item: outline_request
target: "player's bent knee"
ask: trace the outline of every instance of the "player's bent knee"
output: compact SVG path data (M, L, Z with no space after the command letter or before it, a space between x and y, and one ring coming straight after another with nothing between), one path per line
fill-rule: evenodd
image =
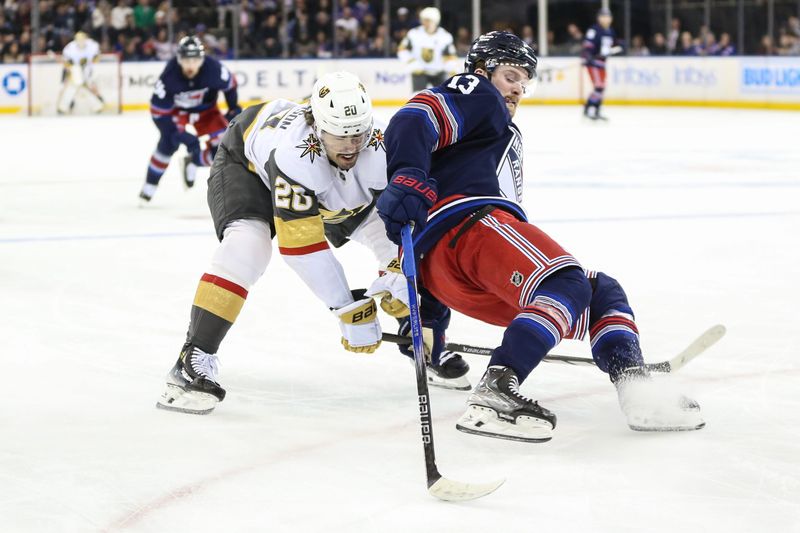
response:
M256 219L243 219L233 221L225 228L223 238L212 260L211 273L228 279L248 289L263 275L271 259L272 251L272 235L269 225L264 221Z
M633 312L630 306L626 295L622 287L617 280L602 272L598 272L594 281L594 286L590 308L591 316L598 317L603 316L612 311L624 313L633 316Z
M551 318L561 331L562 336L567 335L575 322L590 302L592 294L592 288L582 269L575 267L570 267L559 271L547 277L536 290L530 305L547 314Z
M162 135L159 140L157 147L157 151L166 156L171 156L177 151L179 147L179 143L174 140L173 138Z

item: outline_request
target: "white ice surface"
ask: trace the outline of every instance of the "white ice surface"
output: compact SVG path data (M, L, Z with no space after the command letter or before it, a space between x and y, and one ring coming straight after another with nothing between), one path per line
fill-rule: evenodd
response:
M522 388L559 415L555 438L547 444L514 443L462 434L453 427L464 407L465 393L433 390L432 405L439 467L446 476L463 481L508 480L497 492L476 502L446 505L426 493L413 367L389 345L368 357L342 351L336 321L276 255L221 348L222 380L229 397L206 418L160 411L153 407L184 338L195 287L216 246L202 183L185 193L175 166L170 167L152 204L140 210L136 199L157 134L147 114L92 118L2 118L0 185L0 532L146 531L150 532L609 531L709 532L800 531L800 143L800 115L780 112L609 107L607 125L581 123L579 108L524 107L517 118L525 136L526 203L530 216L589 267L605 271L622 281L636 312L647 360L670 358L710 324L725 323L728 336L673 378L702 404L708 427L696 433L640 434L626 428L613 388L598 370L542 364ZM353 243L338 251L353 287L367 286L376 268L369 253ZM449 333L453 341L494 346L502 330L456 316ZM473 384L480 378L486 359L469 355ZM559 352L587 356L585 344L563 343Z

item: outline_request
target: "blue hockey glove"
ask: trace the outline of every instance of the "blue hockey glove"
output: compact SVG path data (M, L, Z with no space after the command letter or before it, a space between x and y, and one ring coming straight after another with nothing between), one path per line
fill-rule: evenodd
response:
M438 367L440 363L440 357L445 347L446 333L450 318L449 311L446 315L438 320L424 320L422 329L425 354L428 363ZM398 335L411 337L411 327L409 317L398 319L399 326L398 331ZM413 345L398 345L398 348L401 353L412 359L414 358Z
M231 122L238 114L242 112L242 108L238 106L230 108L225 114L225 117L228 122Z
M378 213L385 225L388 238L398 246L401 242L400 232L403 226L413 221L416 228L421 229L425 226L429 209L433 206L438 197L436 180L420 178L424 173L416 169L406 169L395 173L384 191L379 197L377 204Z

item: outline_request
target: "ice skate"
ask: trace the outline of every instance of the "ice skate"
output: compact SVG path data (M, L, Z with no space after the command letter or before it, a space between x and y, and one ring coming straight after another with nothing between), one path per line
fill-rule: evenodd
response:
M192 161L192 155L187 155L183 158L181 167L184 184L187 189L191 188L195 185L195 180L198 167Z
M695 401L681 394L664 387L651 379L643 368L631 368L624 371L617 377L613 381L617 389L620 405L630 428L636 431L688 431L702 429L705 425L699 406Z
M218 359L215 355L207 353L187 342L183 347L178 360L170 371L167 377L166 389L157 403L157 407L168 410L194 414L208 414L215 408L216 404L225 398L226 392L217 382L218 366Z
M157 186L150 183L145 183L142 188L139 194L140 202L142 206L150 201L156 192Z
M544 442L550 440L556 424L556 416L533 401L518 392L518 378L512 369L502 366L490 366L467 401L468 406L466 411L459 420L456 426L459 431L497 438L530 442Z
M460 355L450 351L443 351L440 356L438 365L430 364L427 365L427 373L429 385L445 389L460 390L469 390L472 388L467 376L469 369L469 365Z

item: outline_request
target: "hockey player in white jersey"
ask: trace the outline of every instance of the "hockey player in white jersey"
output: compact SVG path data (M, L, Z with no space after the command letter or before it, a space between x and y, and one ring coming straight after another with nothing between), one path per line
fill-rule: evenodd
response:
M313 86L310 107L281 99L247 108L230 124L212 164L208 187L208 200L220 244L206 273L202 276L194 298L187 337L177 361L168 376L166 389L157 405L162 408L200 414L209 413L226 394L219 382L217 351L226 334L235 321L253 284L262 276L273 254L272 237L277 237L278 251L339 322L343 347L352 352L372 353L380 346L382 334L374 297L389 315L398 318L408 315L406 282L399 269L397 246L388 240L374 207L378 195L386 186L386 163L382 121L373 118L370 98L356 76L341 71L322 76ZM328 245L341 246L352 239L370 248L378 260L379 274L368 290L350 291L343 269ZM432 354L431 370L464 382L469 366L458 355L438 364L437 354Z
M89 37L86 33L80 31L75 34L74 39L67 44L62 52L64 67L63 85L58 99L57 110L59 114L65 114L71 111L79 89L83 89L87 92L91 102L90 110L94 113L100 113L104 107L104 102L94 82L94 65L100 58L100 49L98 43Z
M456 61L456 54L452 35L446 30L439 26L441 17L440 11L434 7L427 7L420 11L420 19L421 25L408 31L398 48L398 58L403 62L409 65L412 75L412 85L415 92L421 91L429 86L436 86L442 83L450 73L458 70L448 63Z

